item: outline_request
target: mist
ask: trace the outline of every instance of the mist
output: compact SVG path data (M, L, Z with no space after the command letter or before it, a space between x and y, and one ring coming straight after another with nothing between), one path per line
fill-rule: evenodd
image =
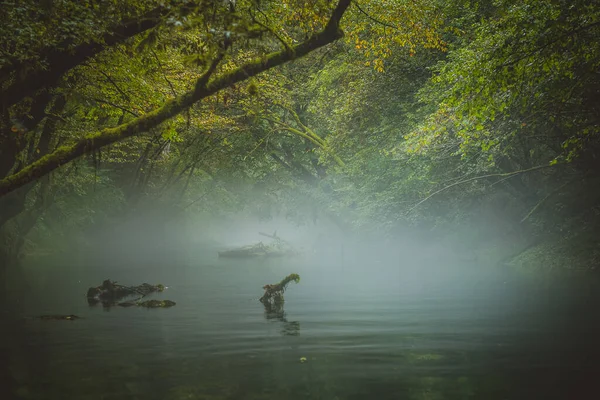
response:
M0 399L167 400L340 400L599 399L600 313L600 3L589 1L440 1L436 0L204 1L187 0L57 1L20 0L0 2L0 248Z

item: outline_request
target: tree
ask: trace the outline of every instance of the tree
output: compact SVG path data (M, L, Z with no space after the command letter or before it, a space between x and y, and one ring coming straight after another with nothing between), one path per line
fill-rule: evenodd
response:
M204 73L197 78L192 89L187 92L168 101L161 107L114 128L108 128L96 133L89 135L70 145L62 146L12 175L6 177L0 181L0 195L3 195L32 181L52 171L62 165L88 152L92 152L105 146L146 131L173 117L200 100L264 71L288 61L302 56L341 37L339 25L342 16L350 2L341 0L333 11L329 20L323 29L300 44L272 53L246 63L231 71L226 72L211 80L220 63L225 55L225 51L231 44L226 31L219 49L214 55Z

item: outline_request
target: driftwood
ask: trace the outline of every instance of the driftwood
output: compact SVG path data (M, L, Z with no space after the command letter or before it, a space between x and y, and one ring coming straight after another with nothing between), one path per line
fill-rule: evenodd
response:
M147 283L137 286L127 286L119 285L116 281L106 280L100 286L89 288L87 292L87 300L90 305L101 303L106 307L117 305L125 307L129 306L138 305L139 300L152 293L165 291L165 286L161 284L155 285L151 285ZM131 296L136 296L135 300L119 303L119 301Z
M284 301L283 295L286 289L288 284L293 281L299 283L301 277L297 274L290 274L280 282L276 284L268 284L262 287L265 291L263 295L259 300L261 303L266 304L273 306L281 305Z
M285 243L289 245L290 243L278 236L276 231L275 230L273 234L268 234L263 232L259 232L259 235L264 236L277 241L280 242Z
M133 301L121 302L116 305L123 307L132 307L134 306L148 308L168 308L176 305L175 301L167 300L158 300L152 299L154 300L138 301Z
M266 245L261 242L251 245L241 247L234 249L219 252L219 257L240 258L265 257L277 257L298 255L298 253L290 243L281 238L275 232L271 235L259 231L259 235L271 238L274 242L268 245Z
M234 249L218 252L219 257L240 258L246 258L264 256L268 254L268 248L261 241L259 243Z
M148 300L143 302L139 302L135 305L142 307L149 308L168 308L176 305L177 304L173 301L169 300Z

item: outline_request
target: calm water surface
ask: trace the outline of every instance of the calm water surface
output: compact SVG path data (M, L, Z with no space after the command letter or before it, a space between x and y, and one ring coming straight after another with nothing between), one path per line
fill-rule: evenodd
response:
M372 265L316 265L310 262L269 261L235 262L214 259L203 263L188 260L170 265L164 262L118 265L40 262L26 270L32 283L19 289L19 302L3 310L2 352L5 356L2 399L381 399L600 399L600 303L595 279L542 279L497 272L478 266ZM156 297L177 301L176 308L155 309L87 307L85 290L109 278L124 284L163 283L170 288ZM299 273L303 281L288 288L284 312L267 312L257 300L265 283L274 283L293 271ZM43 321L24 317L44 314L76 314L85 318L75 321Z

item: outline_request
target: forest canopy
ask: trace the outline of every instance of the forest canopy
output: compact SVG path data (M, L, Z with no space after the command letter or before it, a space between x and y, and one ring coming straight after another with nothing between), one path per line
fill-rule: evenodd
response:
M599 221L598 158L600 67L600 7L591 1L459 1L345 0L279 1L235 0L24 1L1 3L0 52L0 237L3 261L14 260L51 236L68 237L92 227L116 224L127 215L160 208L163 219L196 213L226 214L241 210L268 219L278 212L300 224L326 217L345 229L397 232L409 227L445 237L459 237L466 243L479 242L487 257L499 261L575 264L590 269L600 254L593 232Z

